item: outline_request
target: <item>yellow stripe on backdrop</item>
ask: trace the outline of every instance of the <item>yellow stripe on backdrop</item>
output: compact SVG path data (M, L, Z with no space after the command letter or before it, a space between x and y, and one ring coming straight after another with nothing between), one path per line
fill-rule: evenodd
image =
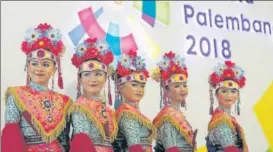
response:
M143 41L144 43L145 41L144 47L145 47L144 51L148 54L151 59L155 61L158 57L160 50L159 46L154 42L153 41L148 35L145 31L141 24L136 21L133 16L129 15L131 16L128 16L129 23L133 28L135 32L136 30L135 35L137 34L138 36L136 37L140 37L144 38Z
M266 152L273 152L272 148L268 148Z
M265 92L261 98L253 108L256 115L258 119L264 133L268 142L269 146L272 150L273 144L273 118L272 120L273 112L273 79L271 83L271 84L267 90Z
M198 148L197 151L198 152L207 152L207 150L206 146L202 146Z

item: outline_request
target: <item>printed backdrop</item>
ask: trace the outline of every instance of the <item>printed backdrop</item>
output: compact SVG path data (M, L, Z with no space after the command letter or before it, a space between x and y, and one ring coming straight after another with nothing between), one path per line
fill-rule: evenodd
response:
M96 2L87 1L81 2L58 2L49 1L45 2L1 2L1 120L1 130L4 124L4 111L5 107L4 92L8 86L25 84L25 74L24 70L25 56L20 49L20 45L28 28L33 27L42 22L47 22L55 27L60 28L63 34L67 50L62 60L62 66L65 90L56 90L71 96L74 100L76 96L76 70L72 65L70 60L74 52L74 46L87 37L96 37L107 40L116 58L131 49L138 49L138 53L146 58L147 68L151 71L164 53L170 50L185 57L189 73L189 94L186 100L187 106L185 113L187 118L194 128L198 129L197 141L200 152L205 152L205 139L209 118L209 93L208 76L217 62L231 59L244 69L247 81L246 86L241 92L241 115L237 118L245 130L248 144L251 152L259 152L272 151L273 145L273 69L273 2L242 1L206 2L157 2L153 1L147 2L143 1L129 2L120 1ZM158 84L150 79L147 84L145 97L140 104L140 110L152 120L159 111L160 94Z

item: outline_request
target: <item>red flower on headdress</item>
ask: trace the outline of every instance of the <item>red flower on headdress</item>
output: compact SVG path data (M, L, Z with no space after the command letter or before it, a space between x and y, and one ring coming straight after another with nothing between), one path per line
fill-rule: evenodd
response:
M55 45L55 48L52 44L51 47L52 48L49 48L53 54L57 56L63 52L61 52L59 51L64 49L64 45L62 41L58 41Z
M236 76L235 75L232 69L228 68L229 69L224 69L223 74L223 76L227 79L232 79Z
M170 76L170 73L167 71L161 71L161 76L163 80L167 80Z
M168 71L170 73L181 73L182 72L181 67L178 66L180 65L176 65L172 60L169 68Z
M91 38L89 38L84 41L84 42L91 45L90 47L95 44L97 42L97 38L92 38L94 39ZM93 47L94 47L95 46L93 46Z
M47 30L52 28L51 25L50 25L46 23L41 24L43 23L39 24L37 28L35 29L38 29L42 31L42 32L46 32Z
M78 69L79 67L82 63L82 61L81 57L80 57L75 54L74 54L71 60L73 65L77 67Z
M88 48L86 52L84 53L83 58L85 60L90 59L94 59L99 57L99 53L97 49L95 48Z
M219 72L217 75L217 72L213 72L210 76L209 82L214 88L219 82L229 79L227 80L232 80L238 84L241 89L245 84L245 80L246 80L244 76L243 76L239 79L236 78L236 74L233 69L235 65L236 64L231 61L225 61L225 64L226 68L221 70L223 71L222 72L219 76Z
M174 53L171 51L167 53L165 53L165 57L166 55L169 59L173 59L175 57L175 53Z
M130 58L134 58L138 55L137 54L135 50L130 50L128 54L130 57Z
M184 74L188 79L188 76L187 67L183 67L185 68L181 69L180 73Z
M239 80L237 81L238 85L242 88L244 85L245 87L245 80L246 80L244 76Z
M84 40L83 44L78 44L86 47L86 51L79 53L83 55L79 55L76 49L76 52L71 60L73 65L74 65L78 68L83 62L89 59L96 59L102 63L106 65L107 65L111 64L114 58L112 52L109 50L108 50L105 52L101 52L96 48L96 44L97 40L96 38L89 38L85 40Z
M229 68L235 67L233 66L236 64L230 61L225 61L225 65Z
M149 76L149 72L145 69L144 71L143 69L143 72L146 78L147 78L151 77Z
M104 55L99 57L99 60L105 64L108 65L111 63L112 63L112 62L114 58L113 54L111 54L113 53L109 51Z
M24 53L28 55L31 51L32 53L31 46L27 43L29 42L26 41L22 42L21 48Z
M221 79L216 73L213 73L210 77L210 83L214 85L215 85L222 80Z
M119 75L123 77L124 76L130 75L131 74L131 70L129 67L128 69L123 67L120 63L118 63L117 68L117 72Z
M33 40L26 40L22 42L21 47L22 51L28 55L28 54L37 49L41 49L40 48L47 50L51 52L55 55L58 56L63 52L64 46L63 42L60 40L56 42L52 42L52 41L49 37L48 38L46 33L47 31L52 29L51 25L50 25L46 23L42 24L39 24L35 29L36 32L41 33L41 34L37 39Z
M45 49L49 49L52 48L52 44L50 40L51 39L46 38L48 37L44 37L40 39L39 39L32 44L32 48L35 50L41 48Z
M164 66L159 66L160 70L161 79L164 80L170 79L168 78L173 74L183 74L187 77L188 77L187 68L184 66L180 66L182 65L184 60L171 51L168 51L170 52L163 54L165 55L163 56L168 58L164 58L164 62L166 60L168 61L168 65L166 67ZM161 64L163 61L160 63ZM180 62L177 62L178 61Z

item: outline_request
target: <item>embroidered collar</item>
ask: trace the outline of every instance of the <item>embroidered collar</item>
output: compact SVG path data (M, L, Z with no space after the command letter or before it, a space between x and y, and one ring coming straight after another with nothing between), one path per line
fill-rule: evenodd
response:
M48 87L46 87L42 86L30 81L30 82L29 86L33 89L37 91L44 91L49 90Z
M125 102L127 103L131 106L139 110L139 106L138 103L137 103L130 101Z
M170 103L168 103L168 107L169 106L177 110L180 110L180 105L173 105Z
M229 108L225 108L220 106L216 109L218 109L226 113L231 116L232 114L231 109Z
M92 101L98 102L102 102L103 100L102 96L101 95L97 96L87 96L83 95L82 94L83 98L85 98Z

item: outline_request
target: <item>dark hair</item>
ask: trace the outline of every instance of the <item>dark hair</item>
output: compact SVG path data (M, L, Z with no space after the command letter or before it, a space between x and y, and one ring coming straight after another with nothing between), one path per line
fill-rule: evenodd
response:
M170 89L168 85L164 87L166 88L164 89L169 90Z
M26 57L28 58L26 60L28 61L26 61L28 65L30 63L31 59L35 59L33 58ZM51 59L48 59L48 60L53 62L53 63L55 67L57 63L55 63L57 62ZM47 58L46 57L46 59L47 59Z
M219 91L220 88L219 88L215 90L215 95L217 95Z
M220 88L219 87L216 91L215 89L215 95L217 95L219 91ZM236 90L239 92L237 89Z
M115 71L111 76L112 80L115 81L121 78L122 76L117 73L117 70L115 70ZM131 72L136 72L133 70L131 70Z
M119 79L120 78L122 77L120 75L116 73L116 70L111 76L112 80L115 81Z

